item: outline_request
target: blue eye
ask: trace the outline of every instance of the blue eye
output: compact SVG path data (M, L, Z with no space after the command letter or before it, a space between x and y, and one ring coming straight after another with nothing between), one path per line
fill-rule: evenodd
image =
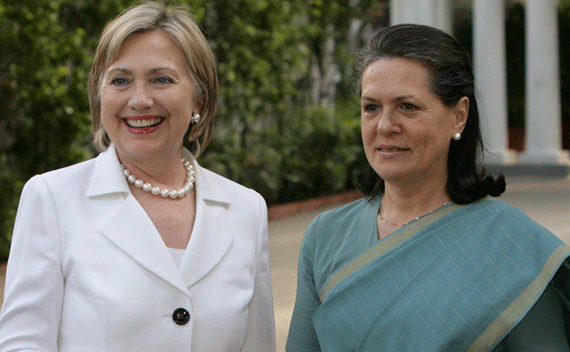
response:
M168 84L173 83L173 80L171 78L163 76L159 77L158 76L155 80L156 83L161 84Z
M112 79L111 82L112 85L119 86L127 84L128 82L125 78L119 77Z

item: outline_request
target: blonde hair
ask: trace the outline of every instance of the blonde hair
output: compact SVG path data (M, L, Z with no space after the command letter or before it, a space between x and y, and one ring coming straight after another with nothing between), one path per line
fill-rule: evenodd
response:
M211 138L218 95L218 81L215 57L207 41L196 22L188 11L179 7L168 8L163 4L152 1L147 1L128 9L107 24L102 33L95 55L88 82L90 108L93 122L93 130L94 144L100 152L106 150L111 143L110 139L101 122L101 108L100 91L102 77L106 69L116 58L123 43L130 35L155 30L161 30L170 35L185 56L189 74L195 86L196 94L195 99L201 118L200 123L195 125L191 124L184 137L184 144L196 156L205 149Z

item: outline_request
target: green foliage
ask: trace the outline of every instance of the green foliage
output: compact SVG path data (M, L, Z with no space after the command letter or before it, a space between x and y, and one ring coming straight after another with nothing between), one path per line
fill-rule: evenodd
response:
M357 164L362 153L359 128L358 105L352 102L333 114L327 108L315 106L306 109L298 108L298 113L287 120L287 127L281 130L269 129L246 135L246 148L239 148L240 141L238 134L228 134L226 138L214 139L202 159L202 164L208 164L210 169L233 179L260 192L269 204L275 204L329 194L351 188L353 167Z
M14 2L0 1L0 40L3 44L0 48L0 133L0 177L2 205L0 212L0 250L8 245L9 238L7 229L12 227L16 201L23 183L32 175L68 165L85 159L89 154L85 147L90 121L85 94L89 56L85 49L86 33L82 28L66 28L58 19L61 3L57 1L28 1ZM0 260L5 256L5 252L0 252Z
M216 33L210 39L219 64L221 97L214 136L206 152L201 158L201 163L208 168L260 192L270 205L335 192L351 187L351 174L348 169L359 154L360 139L354 112L358 112L358 106L351 105L350 124L343 120L342 101L339 109L329 106L322 106L311 101L310 92L313 81L312 68L324 71L323 65L338 65L342 72L340 87L349 85L353 78L350 69L354 63L346 48L346 32L352 16L360 16L364 11L350 6L349 1L257 0L239 0L233 1L211 1L205 16L205 33ZM339 44L326 61L325 42L331 39Z
M334 114L326 107L315 106L309 109L306 114L292 123L287 134L282 137L283 183L277 202L286 202L334 193L351 188L353 167L357 164L361 153L359 107L357 103L351 104L348 110L345 105Z

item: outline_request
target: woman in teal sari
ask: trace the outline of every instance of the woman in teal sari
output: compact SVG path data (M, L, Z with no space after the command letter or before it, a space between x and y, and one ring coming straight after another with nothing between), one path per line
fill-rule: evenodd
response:
M376 34L361 54L360 89L362 138L369 167L359 178L357 186L366 197L318 216L306 231L299 258L297 295L286 351L399 351L570 351L567 335L569 266L567 262L570 248L519 210L494 199L505 190L505 178L489 175L478 163L483 150L473 76L469 58L454 38L434 28L418 25L401 25L387 28Z

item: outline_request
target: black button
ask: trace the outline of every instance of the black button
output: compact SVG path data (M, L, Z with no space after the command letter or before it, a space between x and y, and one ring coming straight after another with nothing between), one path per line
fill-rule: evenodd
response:
M177 308L173 313L172 317L175 323L179 325L183 325L187 323L188 322L190 318L190 314L186 309L182 308Z

